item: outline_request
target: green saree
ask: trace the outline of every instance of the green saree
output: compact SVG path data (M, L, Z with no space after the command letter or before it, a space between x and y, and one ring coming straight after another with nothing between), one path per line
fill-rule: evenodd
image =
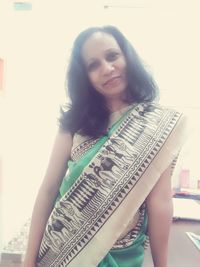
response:
M144 253L144 245L146 238L147 217L143 203L162 173L170 164L179 151L185 137L185 118L177 111L162 107L153 103L142 103L134 106L112 126L107 135L98 140L92 140L81 145L76 149L78 161L75 156L73 161L69 163L69 170L61 185L60 193L47 223L37 260L38 266L55 267L61 266L78 267L140 267L143 261ZM141 208L140 216L134 228L127 233L126 229L131 221L138 213ZM138 231L133 230L138 227Z
M144 259L144 245L146 241L147 221L147 215L145 211L145 214L142 226L139 233L138 233L137 237L132 244L126 248L111 249L110 251L98 265L98 267L141 267Z

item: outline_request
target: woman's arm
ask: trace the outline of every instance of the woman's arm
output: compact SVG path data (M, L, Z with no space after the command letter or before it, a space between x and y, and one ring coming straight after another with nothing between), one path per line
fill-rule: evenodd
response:
M151 251L154 264L154 267L167 267L168 247L168 241L170 229L173 213L172 196L171 181L171 164L163 173L155 186L147 198L147 208L149 221L148 224L148 232L150 240Z
M72 138L70 133L58 132L57 136L56 136L52 151L47 169L45 176L38 193L35 203L33 211L30 229L27 249L24 262L24 267L36 267L36 259L45 228L48 219L53 207L56 198L58 193L59 187L64 176L67 168L67 162L70 156L71 149L72 145Z

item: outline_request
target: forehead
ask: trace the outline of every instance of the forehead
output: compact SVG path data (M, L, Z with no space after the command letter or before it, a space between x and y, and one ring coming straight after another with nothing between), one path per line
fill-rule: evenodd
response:
M97 32L93 34L85 41L85 42L82 47L82 51L81 52L83 59L87 61L94 58L97 58L102 55L106 52L113 49L121 50L117 42L113 36L109 34L102 32Z

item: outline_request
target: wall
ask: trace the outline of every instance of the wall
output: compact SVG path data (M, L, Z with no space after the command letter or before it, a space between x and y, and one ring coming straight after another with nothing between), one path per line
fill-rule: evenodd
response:
M159 84L161 89L161 102L172 106L189 107L190 118L193 118L199 114L199 110L192 107L199 107L198 92L200 83L198 78L199 50L199 41L196 37L197 27L199 21L194 7L180 9L179 5L165 6L140 8L104 8L102 3L106 3L111 1L57 1L38 0L32 1L32 11L13 11L13 1L3 0L0 4L0 30L1 34L0 47L0 56L6 60L6 90L3 102L5 127L2 146L4 160L3 195L3 240L5 244L31 214L33 203L47 164L52 142L56 131L56 118L58 114L58 106L65 99L64 90L64 81L67 61L73 39L80 30L91 25L106 24L115 24L127 34L145 61L151 66L151 70Z
M4 121L2 139L3 139L1 148L3 155L4 163L3 188L2 197L3 219L1 218L1 231L3 229L1 236L4 244L18 231L21 226L31 214L32 209L35 197L45 171L54 137L57 129L57 120L59 104L65 101L64 83L67 60L72 41L75 35L79 32L81 28L89 26L95 17L86 15L81 17L81 13L85 6L78 1L73 1L73 5L66 1L52 2L53 1L32 1L32 10L26 11L15 11L13 8L13 1L1 1L0 5L0 30L1 34L0 49L0 55L6 62L6 74L5 95L2 100L3 106ZM88 12L92 1L88 1ZM79 17L79 25L77 22L77 17Z

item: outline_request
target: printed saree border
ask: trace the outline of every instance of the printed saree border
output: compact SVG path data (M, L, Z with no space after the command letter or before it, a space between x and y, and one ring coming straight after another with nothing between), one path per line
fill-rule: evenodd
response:
M71 188L56 205L48 222L45 234L41 245L38 266L79 266L88 267L97 266L99 262L109 250L125 228L131 218L140 206L159 178L161 174L173 159L180 147L182 138L177 138L177 133L180 134L182 130L182 115L176 111L165 109L155 105L144 105L144 110L139 113L134 110L102 147L90 164L85 168L83 173ZM63 236L55 232L55 227L54 223L59 216L63 216L63 208L66 208L64 213L69 215L69 203L73 209L74 218L68 216L68 223L62 228L67 232L63 232ZM121 153L120 158L116 159L116 154L108 156L106 162L104 153L109 145L118 153ZM73 223L77 231L72 232L71 235L66 231L66 227L70 228L69 221ZM64 236L68 236L68 241L55 243ZM100 177L98 170L102 170L102 166L104 167ZM119 173L119 180L115 180ZM97 187L95 181L100 183ZM122 157L127 159L123 162ZM104 184L105 180L110 183ZM94 185L90 186L93 180ZM54 231L51 229L54 224ZM130 158L135 158L132 162Z

